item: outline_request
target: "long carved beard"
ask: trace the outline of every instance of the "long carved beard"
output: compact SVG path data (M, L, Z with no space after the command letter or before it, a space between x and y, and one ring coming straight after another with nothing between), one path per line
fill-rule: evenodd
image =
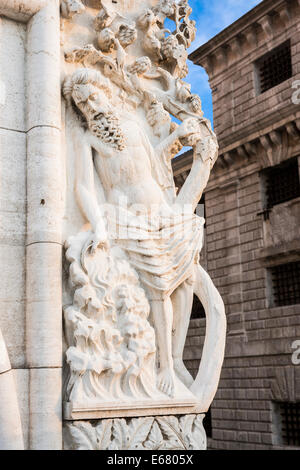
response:
M89 128L92 133L96 136L104 143L120 151L124 150L125 146L125 138L123 133L121 129L119 120L112 112L108 112L108 113L97 116L93 120L89 121Z

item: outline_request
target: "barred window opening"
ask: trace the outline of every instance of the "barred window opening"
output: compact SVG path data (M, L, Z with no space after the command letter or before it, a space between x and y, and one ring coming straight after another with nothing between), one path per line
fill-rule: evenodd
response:
M298 160L297 157L288 160L282 164L263 170L263 172L265 182L266 200L267 209L271 209L274 206L293 199L300 197L300 185L298 165Z
M282 402L277 402L277 413L279 414L281 441L282 439L282 444L290 446L300 446L300 403Z
M300 302L300 261L276 266L270 268L273 289L273 293L274 301L275 306L285 306L299 304Z
M265 55L256 62L258 72L258 76L260 85L260 92L263 93L268 90L274 87L292 77L292 69L291 50L290 41L289 41L272 50L272 51Z

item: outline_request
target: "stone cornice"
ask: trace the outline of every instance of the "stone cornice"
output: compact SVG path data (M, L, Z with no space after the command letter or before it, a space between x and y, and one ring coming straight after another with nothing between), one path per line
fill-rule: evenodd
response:
M243 140L238 141L226 148L220 148L218 161L215 166L215 170L222 173L225 169L226 172L238 162L246 162L249 164L254 161L258 154L261 156L260 167L266 167L274 165L280 162L280 158L286 145L284 138L285 136L296 141L300 139L300 112L283 119L275 125L265 128L258 133L252 135L250 134ZM193 163L193 151L188 151L175 159L172 164L175 181L181 188Z
M247 50L245 54L249 52L248 47L254 47L257 42L257 38L258 30L262 31L268 41L274 36L273 26L273 20L274 16L278 16L282 24L286 24L292 19L291 8L300 8L300 0L265 0L231 25L189 55L189 59L196 64L204 67L211 78L222 69L222 65L227 65L241 58L243 54L243 49L246 44Z
M287 106L264 116L264 117L258 120L249 120L249 123L237 130L233 130L229 136L224 138L217 136L219 141L220 148L222 152L230 151L235 148L241 143L248 142L260 136L284 126L288 122L293 121L299 121L300 117L300 106L289 103Z

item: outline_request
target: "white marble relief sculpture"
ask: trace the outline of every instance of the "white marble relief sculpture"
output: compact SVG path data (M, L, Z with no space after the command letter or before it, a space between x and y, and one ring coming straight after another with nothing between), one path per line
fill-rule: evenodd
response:
M118 411L115 417L137 406L159 414L175 405L187 410L207 411L216 391L223 359L226 324L223 302L209 277L199 264L199 255L202 247L204 219L194 214L218 154L218 143L209 123L203 116L200 97L192 94L189 86L183 79L187 73L187 49L195 36L195 24L190 18L191 10L186 0L175 1L169 0L113 3L102 0L100 10L86 8L77 21L81 29L80 42L65 26L65 76L62 90L66 101L66 128L69 171L68 197L73 210L66 211L66 266L69 274L65 289L65 329L67 344L66 358L69 368L66 390L69 418L74 417L73 410L101 410ZM195 382L183 364L183 351L195 293L205 307L207 318L207 334L198 375ZM183 146L191 146L194 152L194 162L189 176L178 195L174 184L171 160ZM174 21L174 31L167 30L164 25L166 18Z

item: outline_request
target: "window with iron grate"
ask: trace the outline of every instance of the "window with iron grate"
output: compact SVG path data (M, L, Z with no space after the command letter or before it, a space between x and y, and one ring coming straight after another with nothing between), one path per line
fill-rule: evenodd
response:
M270 268L270 272L272 281L273 293L274 302L275 306L285 306L299 304L300 302L300 261L296 261L298 262L293 262L276 266Z
M266 209L272 209L273 206L286 202L295 198L300 197L300 185L298 163L298 158L296 157L286 161L279 165L267 169L262 172L265 184L266 200Z
M256 66L259 84L259 90L261 94L272 88L292 77L292 67L291 50L290 41L288 41L283 44L269 52L262 57L256 62Z
M279 414L279 418L282 444L290 446L300 446L300 402L296 403L286 402L277 402L277 413Z

